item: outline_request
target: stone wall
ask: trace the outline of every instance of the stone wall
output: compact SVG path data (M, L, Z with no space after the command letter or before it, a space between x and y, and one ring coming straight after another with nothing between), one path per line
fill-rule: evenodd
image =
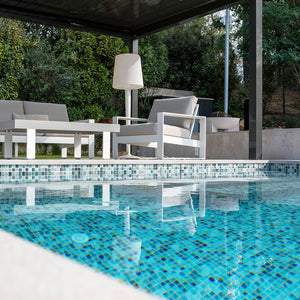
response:
M263 146L263 160L300 160L300 128L294 128L292 129L273 129L263 130L262 134ZM249 131L240 131L238 132L227 132L207 133L207 159L249 159ZM193 148L184 147L173 145L166 145L165 150L165 155L169 157L192 157L194 152ZM142 156L154 156L154 151L148 148L141 151ZM192 137L197 138L197 133Z

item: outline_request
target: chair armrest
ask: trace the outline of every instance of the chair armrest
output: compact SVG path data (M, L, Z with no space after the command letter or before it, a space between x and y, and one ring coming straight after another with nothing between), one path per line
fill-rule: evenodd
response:
M147 119L143 118L127 117L120 116L116 116L114 117L113 118L113 124L118 124L119 120L127 120L134 121L143 122L147 122Z
M158 117L157 120L160 120L158 119L163 118L163 120L165 116L169 116L174 117L187 119L196 120L202 120L207 118L204 116L197 116L191 115L181 114L166 112L159 112L158 114L157 112Z
M72 121L73 124L73 122L76 123L74 122L87 123L95 123L95 120L93 119L85 119L87 120L82 120Z

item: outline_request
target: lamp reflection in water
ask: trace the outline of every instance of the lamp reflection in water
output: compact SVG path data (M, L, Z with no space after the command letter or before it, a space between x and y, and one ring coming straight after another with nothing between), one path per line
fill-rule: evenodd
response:
M127 271L134 270L136 266L138 266L141 254L142 240L138 238L131 234L130 217L131 213L137 213L133 209L132 211L128 205L125 209L117 211L117 215L124 215L124 235L117 237L113 240L113 260L118 263L121 267L126 269Z

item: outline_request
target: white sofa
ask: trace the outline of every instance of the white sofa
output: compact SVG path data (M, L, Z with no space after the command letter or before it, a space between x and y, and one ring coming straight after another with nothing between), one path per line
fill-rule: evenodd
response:
M3 158L12 158L12 144L15 143L15 155L17 158L18 147L18 143L26 143L27 151L27 158L35 158L35 147L36 143L54 144L58 144L62 145L62 157L66 159L67 153L67 145L74 145L74 158L81 158L81 145L89 145L89 158L94 158L94 133L103 133L103 151L105 154L103 158L110 158L110 133L120 130L115 125L107 124L95 124L93 119L79 121L73 122L69 122L66 105L62 104L43 103L22 101L6 100L0 100L0 140L3 144L2 151Z

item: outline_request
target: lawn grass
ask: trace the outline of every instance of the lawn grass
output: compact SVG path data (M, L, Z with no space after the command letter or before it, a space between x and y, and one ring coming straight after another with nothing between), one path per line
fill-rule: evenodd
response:
M36 157L36 159L61 159L61 155L47 154L37 154ZM18 155L19 158L26 158L26 154L24 153ZM69 154L68 153L67 158L74 159L74 155ZM88 158L88 154L84 154L80 157L84 158ZM102 155L95 155L95 158L102 158ZM1 159L2 158L2 154L0 154Z

